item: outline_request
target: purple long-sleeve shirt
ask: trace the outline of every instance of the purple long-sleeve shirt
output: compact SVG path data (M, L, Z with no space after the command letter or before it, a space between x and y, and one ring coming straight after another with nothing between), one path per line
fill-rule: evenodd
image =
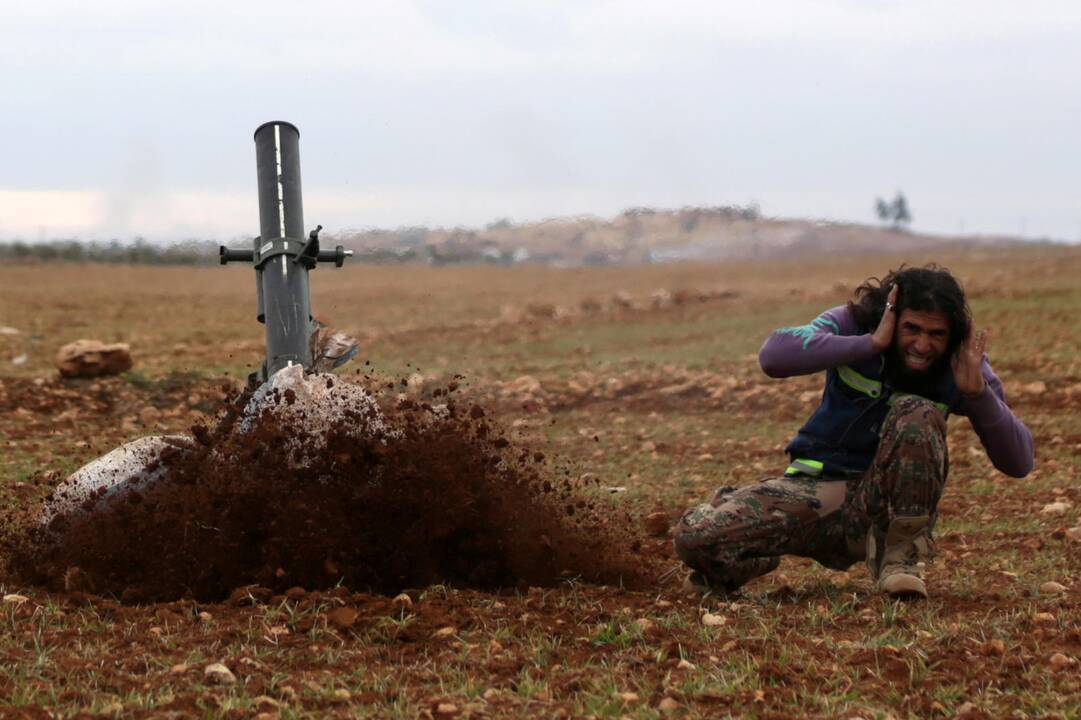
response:
M779 329L768 336L759 353L760 366L769 377L778 378L809 374L869 360L877 356L873 347L871 334L861 332L847 306L839 306L826 311L806 326ZM985 354L982 361L981 371L986 384L983 392L976 397L963 396L949 411L968 418L995 468L1008 475L1019 478L1029 474L1034 464L1033 440L1029 430L1007 405L1001 381L993 371Z

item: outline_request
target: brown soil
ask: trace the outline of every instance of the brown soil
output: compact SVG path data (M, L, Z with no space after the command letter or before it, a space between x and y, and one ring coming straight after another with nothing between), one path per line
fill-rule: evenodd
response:
M544 454L512 442L479 405L459 406L451 389L435 390L447 411L436 411L431 403L391 398L382 401L388 431L360 440L345 423L326 432L326 449L312 450L285 442L296 433L265 411L251 432L238 432L235 421L246 395L211 428L193 426L194 449L168 448L157 461L169 467L164 479L138 487L121 501L98 505L91 514L66 514L40 529L29 515L16 524L12 568L19 580L58 589L93 591L131 602L183 598L222 599L239 587L255 585L277 592L296 585L315 590L340 585L382 594L437 583L484 589L552 584L570 577L643 588L656 565L637 557L642 545L631 517L599 502L595 488L548 464ZM276 402L294 403L287 390ZM365 422L358 407L352 422Z
M516 585L537 566L549 576L569 552L561 539L610 521L603 555L633 549L608 512L578 527L541 491L483 501L538 514L484 530L525 551L544 522L568 530L552 538L549 564L503 563L515 586L471 589L429 585L419 570L430 557L467 576L450 551L421 541L457 517L465 533L486 526L463 519L496 514L467 504L498 485L496 476L441 475L425 487L418 478L397 478L412 516L323 507L313 515L363 539L350 520L384 534L381 547L419 557L406 600L370 591L358 562L313 543L301 563L280 559L298 546L285 537L209 593L216 601L184 598L143 605L117 602L125 589L151 578L164 598L196 593L172 580L173 567L141 551L146 569L115 562L129 577L89 588L88 570L68 573L67 592L0 579L4 593L18 594L0 605L0 717L644 717L660 717L664 701L678 706L668 717L1081 718L1081 546L1071 533L1081 504L1081 370L1077 357L1081 255L1036 248L1028 254L936 260L964 273L970 296L980 299L977 320L995 331L992 359L1013 407L1037 437L1038 469L1022 482L995 473L967 420L950 421L950 479L942 501L937 559L928 569L932 597L924 603L896 604L875 593L862 565L837 573L792 556L734 599L681 594L678 572L642 590L570 580L524 590ZM783 469L783 445L819 400L821 377L771 381L753 361L764 332L842 302L856 282L913 257L751 265L672 265L612 270L349 268L319 276L313 299L364 340L365 354L378 367L399 369L406 358L424 365L425 384L445 385L454 369L468 369L471 385L452 424L476 452L517 460L522 452L544 451L546 461L515 463L506 482L567 481L554 457L628 490L596 502L654 514L649 533L720 485L744 485ZM0 324L21 327L20 336L0 336L0 350L30 357L0 372L0 505L34 507L72 469L139 435L180 433L215 409L221 370L242 379L263 354L251 315L250 285L219 269L57 267L42 271L0 267ZM91 381L58 379L52 364L57 346L83 336L133 343L137 373ZM223 515L242 530L237 501L213 508L208 496L185 517L202 545L178 545L176 525L143 523L135 538L178 553L185 546L191 574L221 558L212 535ZM639 309L614 308L510 322L500 308L549 302L572 310L588 296L606 299L630 290ZM664 308L647 307L653 289L719 285L740 291L740 297ZM418 447L435 432L419 431L394 457L480 456L449 447ZM253 478L214 466L229 481L194 475L227 502L233 489L257 490ZM676 567L668 534L645 538L638 559ZM205 682L204 667L221 662L237 677L234 686ZM270 506L251 510L310 534L318 532ZM204 442L228 449L236 439L209 421ZM494 439L511 427L504 449L474 437L481 421ZM341 498L391 498L393 487L380 492L344 489ZM1041 508L1058 500L1073 502L1066 516L1044 515ZM64 584L59 561L51 572L30 568L54 587ZM279 494L250 497L299 507L282 483ZM441 489L435 502L409 492L422 487ZM705 627L704 611L726 618L722 626ZM1040 590L1047 580L1067 586L1059 595ZM483 405L484 418L469 418L473 403ZM588 501L590 485L569 484ZM345 478L372 477L346 467ZM340 567L327 575L327 556Z

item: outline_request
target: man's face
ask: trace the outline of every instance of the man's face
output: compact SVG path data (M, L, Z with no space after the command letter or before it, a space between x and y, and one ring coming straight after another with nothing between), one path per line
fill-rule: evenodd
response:
M949 344L949 325L946 316L939 312L924 312L908 309L904 309L898 318L894 345L895 351L907 373L922 375L934 369L938 361L943 358Z

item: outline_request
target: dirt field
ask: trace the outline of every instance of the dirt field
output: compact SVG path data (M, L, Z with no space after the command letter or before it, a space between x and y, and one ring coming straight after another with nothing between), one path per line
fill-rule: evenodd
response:
M927 256L850 258L793 263L664 266L616 269L356 267L313 274L315 314L362 339L359 359L338 371L344 381L405 380L395 392L421 400L455 382L462 406L476 406L512 447L542 455L537 472L591 486L602 515L631 518L636 538L609 552L638 558L651 579L644 587L590 582L587 572L495 590L448 583L404 589L397 597L338 582L332 567L304 587L268 581L216 598L181 597L153 605L80 586L74 577L65 591L0 577L0 717L728 717L1081 717L1081 574L1081 426L1081 252L1067 248ZM680 512L721 484L743 485L784 469L783 446L818 401L821 377L771 381L757 369L756 350L772 328L802 323L845 299L860 280L901 264L935 259L953 269L968 290L977 326L992 330L990 356L1013 406L1037 439L1037 470L1021 481L994 472L966 419L949 422L951 469L937 533L939 556L929 571L930 601L905 604L875 596L863 566L839 573L793 557L731 599L683 595L667 529ZM192 269L66 266L0 267L0 325L19 331L0 334L0 498L7 509L35 507L66 474L124 441L210 422L262 356L262 327L255 322L252 273L237 267ZM136 366L122 377L61 381L52 365L57 347L82 337L131 343ZM230 678L205 673L214 662L228 667Z

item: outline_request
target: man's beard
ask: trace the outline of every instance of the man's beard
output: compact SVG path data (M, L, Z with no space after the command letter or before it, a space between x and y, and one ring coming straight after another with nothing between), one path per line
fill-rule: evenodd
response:
M935 360L926 371L914 371L908 368L896 344L886 356L885 375L890 385L894 390L918 395L925 397L932 397L944 373L949 369L948 354L944 354Z

